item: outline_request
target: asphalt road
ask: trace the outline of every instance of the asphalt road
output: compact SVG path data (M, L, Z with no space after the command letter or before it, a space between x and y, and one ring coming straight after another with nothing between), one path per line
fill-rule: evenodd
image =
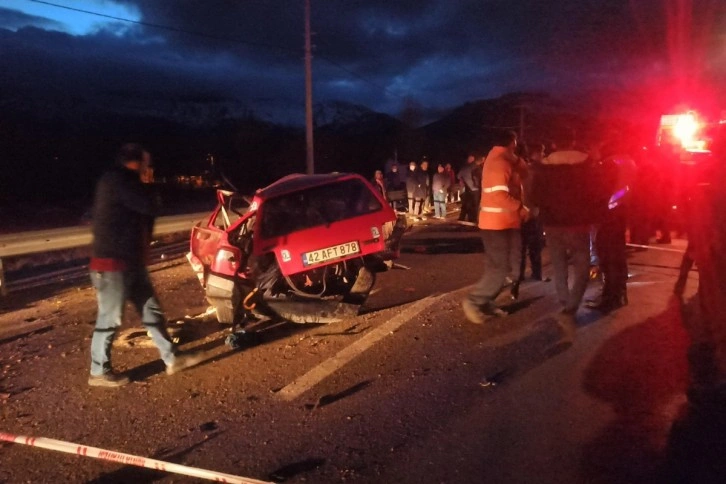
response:
M679 253L650 250L630 253L629 305L607 316L582 309L576 342L571 347L553 347L561 335L551 315L556 309L553 283L526 282L510 316L477 326L465 321L459 304L468 287L483 273L483 259L476 231L451 223L422 226L407 237L399 268L379 275L375 289L359 316L333 325L260 324L243 349L233 350L223 342L229 331L207 314L202 292L187 264L168 264L152 274L173 329L183 346L207 351L204 364L172 377L166 376L156 350L147 343L131 312L114 349L114 366L131 374L135 382L121 389L89 388L86 383L95 304L90 287L53 288L18 295L1 303L0 342L2 432L51 438L264 480L299 482L509 483L514 482L661 482L671 424L685 402L687 340L680 315L670 299L679 261ZM4 442L0 446L0 482L198 482L189 478ZM599 290L595 281L588 292Z

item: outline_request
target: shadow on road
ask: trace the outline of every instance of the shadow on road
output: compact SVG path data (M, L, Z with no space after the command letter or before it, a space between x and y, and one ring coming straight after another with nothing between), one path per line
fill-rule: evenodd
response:
M131 466L126 466L113 472L102 474L95 479L89 481L85 484L131 483L132 482L141 483L154 482L168 477L173 474L146 468ZM184 457L196 449L201 447L206 443L220 436L224 432L215 432L205 435L203 440L174 452L163 450L154 454L152 458L158 460L184 465L182 461Z
M322 458L309 458L304 460L292 463L284 466L276 470L269 475L269 479L273 482L283 482L302 473L311 471L321 466L326 463L326 459Z
M610 404L615 414L614 420L593 440L585 446L581 464L583 480L587 482L664 482L659 477L670 424L686 390L688 375L686 354L688 343L679 307L672 303L661 313L623 331L606 341L592 360L585 373L583 386L586 392L599 400Z
M719 404L705 406L692 406L686 403L681 407L680 414L671 429L665 463L661 482L671 484L718 484L726 482L726 399L722 397Z
M253 347L272 343L299 333L308 331L322 325L314 324L300 324L269 320L248 325L243 332L232 333L232 326L221 325L215 322L195 321L184 321L185 328L176 332L170 332L180 338L180 343L184 345L211 338L210 340L193 347L192 352L209 353L209 357L203 360L198 366L220 361L236 353ZM165 371L165 366L163 362L157 359L129 370L129 375L133 381L143 381ZM212 354L214 350L226 344L229 348L227 352L215 355ZM143 337L147 340L149 345L154 346L144 332ZM232 346L230 337L236 338Z
M662 482L670 484L682 484L721 483L726 482L726 411L726 392L724 388L711 384L719 374L715 352L719 339L718 331L705 327L700 306L699 296L695 295L683 308L683 316L691 342L688 353L688 360L691 378L687 401L682 404L670 432Z
M440 224L437 223L418 227L416 231L408 236L403 238L401 242L401 251L405 253L438 254L465 253L472 253L483 252L484 248L479 229L476 227L449 222Z
M331 404L355 394L367 388L372 382L371 380L365 380L343 391L333 394L328 394L321 396L315 404L306 404L305 408L309 410L314 410Z

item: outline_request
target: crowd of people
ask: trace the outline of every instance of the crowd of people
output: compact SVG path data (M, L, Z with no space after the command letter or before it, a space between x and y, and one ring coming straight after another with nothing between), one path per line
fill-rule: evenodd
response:
M485 157L471 152L457 173L450 164L439 163L434 173L427 158L418 163L411 161L407 169L394 161L388 161L385 170L376 171L373 182L396 210L406 212L415 221L428 214L435 219L445 219L447 203L460 202L458 222L477 226L480 230L485 248L485 272L462 303L465 315L470 322L482 323L489 317L506 316L506 310L494 303L502 291L509 287L511 299L518 299L520 284L525 281L528 260L531 280L548 282L542 271L542 252L546 242L550 252L556 293L561 306L559 320L567 335L574 336L575 316L582 304L586 288L596 265L603 281L602 294L598 298L584 302L587 307L607 313L628 303L626 287L627 273L626 251L627 207L636 175L635 162L612 144L599 141L591 144L547 151L543 143L520 143L514 131L502 131Z
M461 189L457 176L450 163L442 163L438 164L435 172L430 170L430 161L424 157L420 164L412 160L408 165L408 169L397 161L389 160L386 164L386 171L377 170L371 182L398 212L407 212L413 220L421 220L426 214L436 219L445 219L447 203L459 202Z

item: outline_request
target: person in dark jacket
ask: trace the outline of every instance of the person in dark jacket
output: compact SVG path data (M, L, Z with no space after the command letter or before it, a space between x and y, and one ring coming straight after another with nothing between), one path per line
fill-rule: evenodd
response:
M423 206L422 210L424 214L430 213L433 204L432 191L431 187L432 177L429 172L429 161L425 156L419 165L419 169L423 175L422 178L425 182L425 193Z
M432 187L434 206L435 218L440 219L446 219L446 201L450 185L450 176L445 171L445 167L440 163L437 168L437 173L433 175Z
M600 181L609 188L610 197L608 201L608 208L597 230L595 243L599 261L599 266L603 279L603 287L599 300L588 301L586 305L603 313L608 313L628 303L626 283L628 276L626 248L627 208L629 203L631 188L636 172L636 167L634 161L626 155L611 153L612 149L606 144L591 153L591 157L599 161L602 174Z
M601 221L607 208L608 192L607 188L601 184L597 164L592 161L587 153L576 150L555 151L544 159L541 165L533 167L532 202L538 209L545 230L554 272L554 280L559 301L561 305L561 323L566 339L573 339L576 327L575 315L581 304L589 279L590 257L589 247L591 226ZM573 265L574 278L570 286L568 275L568 263Z
M427 187L428 179L426 174L418 167L414 161L411 161L409 165L409 170L406 181L406 187L408 196L409 212L409 216L422 216L424 200L427 194Z
M532 193L532 183L533 177L527 177L523 182L525 204L530 208L530 218L526 221L522 223L521 230L522 241L521 262L519 270L519 280L521 284L525 279L525 275L527 256L529 256L532 279L540 281L549 281L549 278L544 277L542 271L542 262L541 255L544 245L544 230L539 215L539 209L531 203ZM544 156L545 146L540 143L534 143L527 146L526 155L527 164L531 170L540 165Z
M124 307L127 300L131 302L140 314L144 326L159 350L169 375L199 363L202 358L197 354L177 355L176 349L166 330L166 320L151 284L146 266L146 260L155 217L158 211L158 206L142 181L143 172L150 166L151 158L149 152L137 144L131 143L122 146L118 154L116 165L105 173L97 183L92 214L92 254L89 266L91 280L96 292L98 308L98 313L91 343L91 366L88 384L92 386L117 387L129 383L129 378L115 372L111 364L111 352L112 344L123 318Z
M464 189L462 196L462 204L460 214L458 220L475 224L478 222L481 184L481 168L476 164L476 155L470 154L467 158L466 165L459 170L458 177Z
M387 199L387 192L386 188L383 174L382 170L377 170L374 172L374 176L371 181L372 185L376 188L384 199Z
M398 163L394 162L391 165L390 170L385 173L384 182L389 202L396 211L406 212L406 186L399 169Z

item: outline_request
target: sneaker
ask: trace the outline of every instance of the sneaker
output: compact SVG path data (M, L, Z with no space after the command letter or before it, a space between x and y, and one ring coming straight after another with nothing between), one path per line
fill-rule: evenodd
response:
M462 307L464 314L468 321L475 324L483 324L486 318L483 312L473 303L467 299L462 300Z
M204 355L200 352L195 352L193 353L189 353L177 355L173 363L166 366L166 371L167 375L172 375L194 366L198 364L204 360Z
M107 387L118 387L126 385L130 383L130 379L126 376L120 375L112 371L111 371L98 375L90 375L88 381L88 386Z
M483 308L479 307L467 299L462 300L462 308L467 319L474 324L482 324L491 317L504 317L508 315L506 311L491 304L488 305Z

